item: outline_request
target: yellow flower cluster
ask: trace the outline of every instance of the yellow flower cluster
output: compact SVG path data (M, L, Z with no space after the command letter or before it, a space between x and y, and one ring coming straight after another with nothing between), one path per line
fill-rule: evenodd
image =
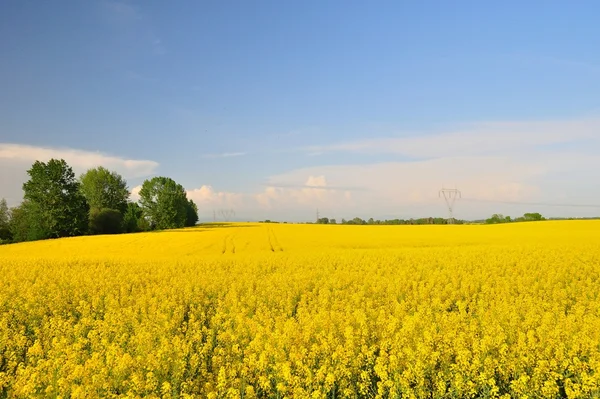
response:
M245 224L115 236L84 237L0 246L0 397L99 398L103 397L196 398L580 398L600 397L600 222L566 221L482 226L364 226Z

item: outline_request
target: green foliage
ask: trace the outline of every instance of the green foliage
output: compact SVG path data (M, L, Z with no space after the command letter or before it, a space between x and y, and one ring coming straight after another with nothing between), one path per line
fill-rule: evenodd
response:
M8 207L6 200L4 198L0 200L0 243L12 240L12 235L10 231L10 221L11 217L10 213L11 213Z
M34 212L39 219L31 226L35 225L35 233L27 234L27 237L52 238L81 235L87 230L89 208L84 196L80 193L80 186L76 179L71 167L63 160L52 159L47 163L36 161L27 172L31 178L23 186L25 200L29 201L25 211L29 218Z
M521 217L513 219L509 216L504 216L500 214L496 214L492 215L492 217L485 220L485 224L491 224L508 223L513 222L536 221L540 221L547 220L539 213L526 213Z
M166 177L155 177L150 180L144 181L140 193L140 205L143 211L143 217L147 219L151 229L167 229L184 227L188 219L188 213L187 209L189 205L184 188L173 180Z
M188 227L195 226L199 219L197 205L190 199L189 199L186 204L186 221L185 226Z
M356 217L350 220L342 219L340 224L361 225L414 225L437 224L446 224L448 223L447 219L436 217L438 218L430 217L426 218L410 219L396 219L376 220L372 218L365 220L359 217ZM456 220L455 218L454 223L457 224L462 224L465 222L462 220ZM333 223L332 220L331 218L330 223Z
M119 210L106 208L104 209L93 209L90 211L89 224L89 230L91 234L118 234L123 232L123 215Z
M488 224L495 224L508 223L512 221L509 215L505 217L505 216L501 214L495 214L491 217L487 219L486 219L485 223Z
M136 203L130 202L127 204L127 208L123 216L123 230L127 233L137 232L147 230L148 228L147 223L145 226L145 221L143 218L143 213L141 207Z
M129 193L126 181L118 173L110 171L103 167L89 169L89 170L80 176L80 188L83 195L86 199L91 209L99 210L106 209L113 209L125 214Z
M118 174L101 167L90 169L77 180L71 167L63 160L50 159L47 163L36 161L28 172L30 179L23 184L24 200L21 205L9 211L5 200L0 200L0 243L10 241L25 241L81 235L88 232L92 234L111 234L159 229L176 228L195 225L198 220L198 208L192 200L188 200L184 188L169 178L158 177L145 181L140 192L140 204L128 202L129 193L125 180Z
M526 221L541 221L546 219L541 215L542 214L535 212L537 213L526 213L523 215L523 219Z
M47 238L47 232L44 225L41 210L39 205L28 200L26 200L19 206L11 209L11 217L9 225L9 229L13 242L32 241Z
M317 219L317 224L327 224L329 223L329 219L326 217L321 218Z

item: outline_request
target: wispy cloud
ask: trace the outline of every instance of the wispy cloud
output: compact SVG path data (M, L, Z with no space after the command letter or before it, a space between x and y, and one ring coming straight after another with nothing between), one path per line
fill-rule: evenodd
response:
M128 3L120 1L106 1L102 3L109 16L114 22L121 23L130 23L134 21L138 21L143 19L140 9Z
M238 157L243 156L247 154L246 152L225 152L227 153L208 154L204 154L203 153L202 158L212 159L221 158L227 158Z
M156 55L162 55L166 54L166 47L161 39L155 38L152 43L153 49L153 53Z
M585 140L600 142L600 119L586 119L584 120L562 121L522 122L494 122L473 124L462 130L435 134L404 137L371 138L321 146L312 146L304 149L309 154L331 152L347 152L371 154L395 154L416 159L428 159L452 156L464 156L489 155L511 153L518 151L539 149L545 146L565 144Z
M316 178L313 176L309 176L307 181L305 184L289 183L272 181L268 181L262 184L262 186L275 188L292 189L302 189L307 188L321 190L353 191L364 191L368 190L364 187L351 186L329 185L330 184L325 185L315 184L315 182L310 180ZM320 176L324 179L326 177Z
M143 47L148 48L152 54L159 56L166 54L167 50L165 43L156 32L151 23L151 18L146 17L141 7L122 1L105 1L103 5L104 12L110 24L115 27L120 35L129 35Z
M505 56L510 60L527 64L534 64L548 66L556 66L580 72L600 74L600 65L576 59L567 58L548 55L533 54L529 53L525 54L512 54Z

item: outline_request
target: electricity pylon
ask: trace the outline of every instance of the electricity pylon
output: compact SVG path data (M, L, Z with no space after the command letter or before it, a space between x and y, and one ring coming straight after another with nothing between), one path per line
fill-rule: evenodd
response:
M461 193L458 189L454 189L442 188L439 192L439 197L444 198L449 212L448 224L453 224L454 222L453 212L454 206L456 199L461 199Z
M233 209L221 209L219 212L223 219L227 222L229 222L230 218L234 216L235 216L235 210Z

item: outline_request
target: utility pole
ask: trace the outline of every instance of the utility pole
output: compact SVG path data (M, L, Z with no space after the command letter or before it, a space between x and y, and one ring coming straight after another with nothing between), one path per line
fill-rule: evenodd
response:
M456 199L461 199L461 193L458 189L454 188L455 189L442 188L439 192L439 197L441 198L443 197L446 203L449 213L448 224L453 224L454 222L453 212Z
M320 218L319 210L317 207L316 214L316 223L318 223Z

